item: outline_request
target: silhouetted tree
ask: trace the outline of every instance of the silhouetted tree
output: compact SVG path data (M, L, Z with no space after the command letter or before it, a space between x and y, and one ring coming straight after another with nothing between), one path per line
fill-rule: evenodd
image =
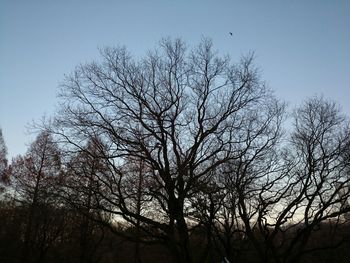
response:
M197 47L189 51L183 41L164 39L155 50L135 61L125 48L106 48L101 51L102 61L78 66L62 83L60 109L54 119L36 138L25 155L16 157L8 166L6 157L7 151L0 128L0 170L1 182L7 192L0 197L0 262L79 262L83 263L112 262L215 262L225 258L233 262L265 262L284 263L325 261L330 262L348 262L350 236L350 128L347 116L343 115L336 104L321 97L307 99L292 115L293 121L289 132L284 132L285 105L277 100L265 85L253 63L253 55L244 56L236 64L214 51L210 40L204 38Z
M278 154L283 158L273 165L273 170L264 169L265 176L251 187L252 196L248 200L246 195L238 202L241 218L244 223L245 230L256 248L263 262L298 262L304 254L329 247L333 247L340 244L342 240L338 240L333 243L322 243L310 245L309 241L313 234L327 221L339 222L340 217L349 212L349 207L343 204L349 197L349 174L346 172L350 164L349 159L343 158L344 154L348 149L350 134L346 119L340 112L335 104L318 97L305 101L303 106L296 110L294 116L294 130L289 141L284 149ZM245 213L251 206L253 212ZM236 191L239 195L241 191L239 187ZM243 174L244 178L248 176Z
M53 212L52 208L60 203L58 202L55 187L61 171L61 157L60 152L48 133L42 131L30 146L28 151L23 157L19 156L12 161L12 179L15 190L16 199L22 206L26 212L23 218L24 223L24 245L22 251L22 262L40 262L43 258L47 250L58 236L61 224L55 222L60 218Z
M100 199L99 210L113 214L115 218L139 227L148 234L148 238L141 238L141 242L159 242L168 246L176 262L192 262L189 230L194 226L186 221L194 208L191 204L192 196L201 191L203 185L208 184L212 181L217 170L225 163L239 159L248 160L260 157L260 149L272 147L279 134L278 128L282 106L274 100L271 93L260 79L257 70L254 66L252 56L243 57L239 63L231 65L228 57L220 57L213 51L211 42L205 38L197 48L187 53L184 42L177 40L163 40L158 49L137 62L133 60L128 52L122 48L107 48L102 51L103 62L80 65L73 74L67 77L61 89L62 108L55 122L56 127L53 131L65 145L67 152L83 149L89 139L97 134L106 147L105 153L99 157L108 167L108 173L100 173L96 175L104 190L97 193ZM135 192L129 193L130 177L141 178L133 171L125 170L125 165L131 160L147 168L148 182ZM142 195L142 210L135 208L135 198ZM201 220L192 220L198 224Z
M1 127L0 129L0 182L3 182L7 180L5 176L5 171L7 167L7 148L3 137Z
M61 183L60 195L64 200L66 207L73 210L75 216L72 223L79 229L79 249L80 253L79 258L80 262L97 262L96 256L96 252L103 238L104 234L103 224L96 223L97 220L103 223L107 220L100 208L100 193L106 191L101 186L99 179L103 173L108 172L103 158L104 147L101 141L95 137L88 141L87 146L76 154L69 160L64 177Z

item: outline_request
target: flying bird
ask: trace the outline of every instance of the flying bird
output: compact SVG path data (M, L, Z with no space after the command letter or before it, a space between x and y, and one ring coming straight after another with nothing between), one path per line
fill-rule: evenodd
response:
M231 32L228 33L232 36L233 36L233 33Z

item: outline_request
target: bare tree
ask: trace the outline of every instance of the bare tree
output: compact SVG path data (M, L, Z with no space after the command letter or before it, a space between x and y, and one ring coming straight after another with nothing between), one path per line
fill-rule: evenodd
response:
M99 139L96 137L89 140L85 148L69 158L65 173L60 183L59 196L64 200L64 204L68 210L73 211L73 220L79 230L79 258L81 263L90 262L97 262L98 260L96 253L104 236L104 231L103 224L96 223L96 221L106 221L99 208L100 202L99 193L104 191L99 181L99 174L108 172L104 163L104 159L99 157L104 150L104 146Z
M5 175L5 171L7 167L7 148L3 137L1 127L0 130L0 182L6 180Z
M306 101L304 105L295 111L294 118L294 129L290 141L280 153L282 160L278 161L279 165L272 167L278 167L278 171L266 175L260 183L255 185L252 191L256 198L250 199L248 203L240 202L240 213L248 235L253 224L256 230L250 237L259 252L262 262L298 262L304 254L322 249L335 247L343 242L341 236L332 243L322 242L312 245L309 241L312 236L325 223L339 224L340 217L349 212L349 207L345 205L349 197L349 174L347 173L349 165L349 159L344 158L344 154L348 152L349 136L349 130L346 119L340 112L335 103L317 97ZM244 214L248 207L254 205L254 213Z
M60 175L60 169L61 165L60 158L60 152L48 133L42 132L31 145L28 151L24 157L20 156L13 160L11 165L12 181L15 190L16 200L26 209L27 213L24 219L25 224L24 235L24 245L22 253L22 258L23 262L30 262L34 260L39 263L43 258L48 248L57 237L60 230L54 222L57 218L49 207L57 206L57 197L54 193L56 180ZM34 251L39 251L37 256Z
M247 135L240 146L241 154L237 159L226 163L222 170L224 177L224 185L227 196L223 210L226 220L226 233L228 241L230 236L238 238L238 249L241 250L249 248L252 244L258 255L259 260L264 260L265 256L264 242L261 242L260 236L256 234L261 222L266 223L265 219L269 211L266 205L268 201L266 194L283 176L281 173L280 155L279 148L283 134L282 125L284 117L284 108L276 104L273 108L270 103L268 111L263 114L255 113L257 120L249 117L250 121L254 120L253 125L249 123L243 125L242 129L245 130ZM259 123L261 128L257 129L255 122ZM232 259L233 250L227 256ZM250 242L242 242L242 234L244 239ZM237 256L240 254L238 250Z
M224 163L242 158L247 160L260 157L259 148L266 148L273 144L278 133L276 129L280 119L281 107L273 98L270 91L266 88L253 64L253 56L244 57L236 64L230 64L229 57L220 57L213 51L211 41L204 39L197 47L188 53L183 42L179 40L172 41L167 39L160 43L160 47L139 61L135 62L124 48L107 48L102 51L103 62L80 65L74 73L67 77L62 86L62 108L55 122L56 126L54 132L65 145L67 153L83 149L90 137L98 136L106 147L106 151L99 156L108 166L109 172L97 174L98 180L104 187L104 191L98 192L100 210L114 215L114 220L122 220L140 228L150 234L147 238L141 239L142 242L159 242L168 246L176 262L192 262L189 234L189 228L193 226L187 222L188 214L192 214L191 197L201 191L202 186L214 180L214 174ZM129 193L130 177L141 178L133 171L125 170L125 165L131 160L136 163L142 163L140 173L146 173L147 181L136 193L141 197L143 210L135 209L135 195Z
M298 239L294 239L287 250L296 249L296 257L291 259L294 263L299 258L301 254L305 253L310 249L306 245L312 231L327 219L336 219L343 214L348 212L349 208L342 205L349 196L349 188L344 194L343 187L348 185L350 177L346 172L350 164L349 160L342 158L348 149L350 131L345 116L343 116L335 103L316 97L306 101L304 105L295 112L295 130L292 136L292 143L295 154L294 156L295 164L290 174L298 180L298 192L295 196L294 202L299 206L295 213L302 213L302 218L299 222L303 224L302 230L297 235Z

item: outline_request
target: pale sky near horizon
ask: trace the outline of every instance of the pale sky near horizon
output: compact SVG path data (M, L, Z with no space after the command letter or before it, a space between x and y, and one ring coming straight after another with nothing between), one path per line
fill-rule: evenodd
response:
M240 55L254 50L256 57L256 63L261 69L261 76L275 92L278 97L290 103L291 107L300 104L305 98L320 94L339 103L346 114L350 117L350 1L304 0L287 1L269 0L264 1L204 0L180 0L176 1L164 0L135 1L101 0L50 1L0 0L0 124L10 158L25 152L32 137L26 134L26 126L32 121L38 121L43 115L52 116L57 103L56 94L59 83L63 80L64 74L70 74L79 63L88 62L99 58L98 47L124 45L133 53L139 56L152 49L162 37L181 37L190 47L196 45L203 36L211 38L215 47L221 53L230 55L233 61L237 61Z

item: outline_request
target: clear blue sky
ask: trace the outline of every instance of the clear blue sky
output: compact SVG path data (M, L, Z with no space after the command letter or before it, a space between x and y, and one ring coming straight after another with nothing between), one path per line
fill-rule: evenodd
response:
M0 123L10 157L24 153L31 136L26 135L26 124L38 120L45 114L51 116L55 108L57 87L65 74L70 73L78 63L99 59L98 47L122 44L138 56L152 48L163 37L181 37L190 45L195 45L203 35L212 38L216 48L221 52L230 54L233 60L250 51L255 51L257 57L256 62L262 69L262 76L281 99L285 100L293 106L301 102L305 98L319 93L338 101L345 113L350 114L350 1L308 0L243 1L219 0L136 1L101 0L97 1L50 0L0 0ZM233 38L228 34L233 31Z

